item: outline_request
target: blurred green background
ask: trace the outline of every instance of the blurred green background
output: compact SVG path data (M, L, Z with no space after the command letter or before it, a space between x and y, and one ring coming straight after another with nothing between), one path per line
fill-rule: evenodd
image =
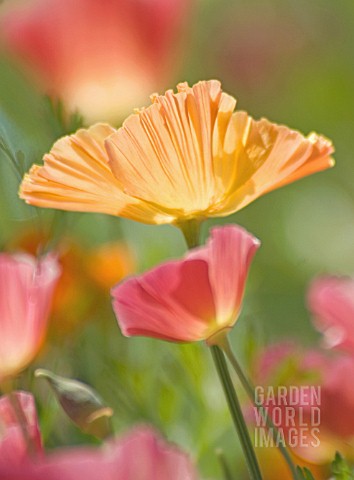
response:
M353 162L354 140L354 4L352 0L296 0L237 0L201 0L193 6L178 76L165 88L172 88L180 81L195 82L202 79L216 78L221 80L224 91L238 98L238 107L256 118L264 117L307 133L315 131L331 138L336 149L334 169L304 179L265 196L231 217L206 222L202 228L205 239L212 224L239 223L261 239L262 245L252 266L242 314L232 333L232 341L241 360L246 365L255 347L282 338L296 339L307 346L317 341L306 307L306 290L312 278L322 273L354 274L354 173ZM223 398L206 348L202 345L176 345L143 338L123 339L112 313L108 291L103 294L102 308L86 313L86 319L73 332L51 339L51 348L46 348L36 363L60 374L78 378L94 386L114 410L117 432L136 422L151 422L170 438L192 452L206 478L218 478L220 472L216 457L210 454L216 447L224 447L227 456L236 444ZM8 55L3 54L0 60L0 227L0 241L4 249L29 225L38 223L38 212L18 199L17 193L20 175L13 167L13 159L26 172L32 163L40 163L43 155L60 136L75 130L77 124L63 119L59 110L37 91L33 82ZM134 247L138 260L138 272L166 259L180 256L186 248L180 233L172 227L147 226L130 221L96 214L64 213L59 215L43 210L39 212L40 222L49 223L61 219L59 236L67 232L86 248L122 238ZM30 379L33 366L23 380L24 385L31 386L38 396L44 437L48 447L93 440L84 437L64 418L45 386ZM243 461L238 466L241 475Z

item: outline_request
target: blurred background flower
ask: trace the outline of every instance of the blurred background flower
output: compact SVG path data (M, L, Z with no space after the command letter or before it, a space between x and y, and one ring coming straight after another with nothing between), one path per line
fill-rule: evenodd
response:
M140 104L145 103L150 94L166 87L180 65L181 46L185 44L188 24L187 15L194 2L189 0L78 0L74 2L67 0L30 0L8 8L1 21L2 38L9 52L18 56L38 81L44 91L50 95L61 98L70 110L78 110L88 123L100 120L116 123Z
M43 451L41 437L34 398L30 393L21 391L15 391L8 395L4 395L0 397L0 473L2 468L11 465L15 467L21 464L26 465L28 458L37 458L41 456Z
M79 477L90 479L110 480L114 478L119 480L164 480L168 478L172 480L197 480L197 473L190 457L174 445L167 443L153 428L146 426L137 426L120 437L112 438L99 448L88 447L62 449L58 451L47 454L42 450L40 433L34 400L33 396L26 392L14 392L10 395L0 397L0 478L4 480L15 480L19 478L26 480L68 480Z
M313 314L315 326L324 336L324 345L328 348L333 348L346 351L354 357L354 280L350 277L331 277L321 277L314 280L308 292L308 300L309 308Z
M26 367L33 359L38 352L46 335L53 295L60 273L60 268L54 255L49 255L41 259L37 259L29 255L11 255L1 252L0 257L0 329L1 333L0 352L0 382L4 381L9 377L13 377Z
M253 380L258 385L265 387L270 386L275 393L275 407L282 410L281 427L285 433L294 428L297 430L297 438L306 437L310 438L313 419L307 397L299 396L296 404L290 396L290 389L286 393L287 404L277 396L279 386L285 387L320 386L319 418L320 422L316 431L319 442L311 446L309 440L298 442L292 452L295 463L305 466L311 470L319 480L326 480L329 476L331 463L334 458L336 451L340 451L350 459L354 461L354 414L353 387L351 383L345 380L352 377L354 373L354 358L346 355L328 355L325 351L318 349L305 349L299 344L292 342L281 342L269 346L257 352L252 363ZM269 480L273 478L292 478L286 470L284 461L274 446L258 448ZM290 404L295 410L295 425L288 421L286 410ZM271 402L268 406L270 413L274 407ZM304 430L305 425L309 425L309 431ZM307 448L300 444L308 443ZM252 424L255 420L252 412L253 420ZM274 462L275 457L279 459Z

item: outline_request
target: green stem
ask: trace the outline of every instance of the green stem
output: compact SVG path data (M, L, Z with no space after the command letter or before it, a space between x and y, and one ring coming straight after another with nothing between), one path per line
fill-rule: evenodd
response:
M217 452L216 453L219 460L220 465L223 473L224 480L234 480L234 478L232 474L226 459L224 455L222 450L217 450Z
M265 409L255 403L255 388L244 373L233 352L227 337L225 334L224 336L219 339L218 343L219 347L223 350L235 371L239 378L246 392L254 405L264 418L268 427L273 434L273 439L277 439L277 429ZM297 470L285 445L284 446L281 442L277 444L279 449L290 469L294 480L298 480Z
M200 229L201 221L196 219L191 219L176 225L182 232L184 236L186 242L189 249L199 246Z
M215 365L221 382L222 384L234 425L239 437L243 451L245 455L251 479L254 480L262 480L260 469L258 463L242 412L225 360L224 354L218 346L214 345L210 347Z

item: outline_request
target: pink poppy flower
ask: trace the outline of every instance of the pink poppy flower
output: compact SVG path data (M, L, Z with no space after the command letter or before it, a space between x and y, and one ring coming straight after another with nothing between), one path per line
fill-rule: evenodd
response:
M52 296L61 271L56 260L52 255L39 260L29 255L12 255L1 253L0 259L0 381L6 378L17 374L30 363L40 348L45 336Z
M236 321L240 312L247 274L253 257L260 244L258 240L242 228L232 225L219 228L214 228L206 246L192 250L181 260L169 261L140 276L132 277L112 289L113 307L122 331L125 336L138 335L149 336L171 341L184 342L202 340L211 341L211 337L223 330L230 329Z
M338 348L354 355L354 280L349 277L333 277L320 278L315 280L310 287L308 294L308 302L309 308L314 316L314 323L317 329L324 334L324 343L329 348Z
M49 455L43 460L15 468L10 465L0 466L0 478L8 480L54 480L76 480L80 478L87 480L167 480L196 480L197 476L189 458L174 446L169 445L157 435L155 431L147 427L138 427L121 438L105 444L103 448L81 447L66 449Z
M48 93L60 97L70 109L79 109L89 122L101 120L114 122L121 119L137 105L144 104L150 94L165 87L174 74L179 63L179 52L192 0L32 0L11 8L4 14L0 29L5 45L25 62Z
M17 465L27 460L30 454L35 455L41 454L42 447L34 399L31 394L24 392L15 392L11 395L5 395L0 398L0 472L1 470L1 465L6 465L10 464ZM21 428L19 422L19 416L21 416L23 423ZM27 433L27 441L24 437L23 428Z

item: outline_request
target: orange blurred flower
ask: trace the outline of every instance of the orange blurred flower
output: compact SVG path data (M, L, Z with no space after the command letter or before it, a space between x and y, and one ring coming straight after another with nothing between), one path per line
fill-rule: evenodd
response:
M187 20L192 0L38 0L20 4L14 8L9 7L0 24L3 40L10 52L17 54L35 75L44 89L50 94L61 97L70 109L78 109L88 121L119 121L138 103L145 101L150 92L165 86L175 72Z
M135 272L136 268L136 261L132 250L122 241L106 243L94 248L84 247L74 239L67 238L62 240L59 249L59 259L63 272L54 296L53 305L53 315L52 330L53 334L72 332L75 327L87 322L88 318L92 318L92 314L105 305L112 285L124 279L124 277Z
M22 182L19 194L27 203L43 207L106 213L153 224L173 223L178 226L190 220L201 220L208 217L226 216L239 210L263 194L333 165L331 142L315 134L304 137L298 132L265 120L255 121L244 112L234 112L236 99L222 92L220 82L213 80L200 82L190 88L187 83L178 85L178 94L168 90L164 96L152 96L152 105L129 117L118 131L107 125L99 124L58 140L44 159L44 166L33 166Z
M41 346L46 332L51 303L55 287L60 273L60 269L56 259L52 255L38 260L28 255L12 255L1 253L0 259L0 381L14 376L27 366L33 359Z
M112 242L103 244L96 248L91 250L87 260L87 264L86 266L88 274L96 284L108 292L113 285L120 281L128 275L132 274L136 269L136 259L133 251L127 245L122 242Z

